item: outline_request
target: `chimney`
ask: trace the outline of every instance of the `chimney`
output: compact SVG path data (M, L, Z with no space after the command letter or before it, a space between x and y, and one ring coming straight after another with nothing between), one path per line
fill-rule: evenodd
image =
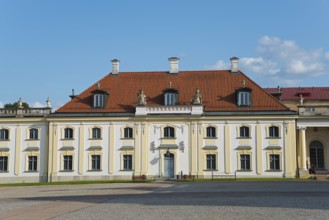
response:
M231 59L230 57L231 65L231 73L237 73L239 72L238 65L239 58L237 57L232 57Z
M170 67L169 73L172 74L178 74L179 72L179 61L180 59L176 57L172 57L168 58L168 59Z
M112 61L111 59L112 65L112 70L111 75L118 75L119 73L119 65L120 61L117 59L113 59Z

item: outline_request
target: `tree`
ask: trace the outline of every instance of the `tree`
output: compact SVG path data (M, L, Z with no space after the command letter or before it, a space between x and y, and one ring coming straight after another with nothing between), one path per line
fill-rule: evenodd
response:
M18 109L19 107L19 106L18 102L13 102L15 103L8 103L4 105L4 108L7 109ZM24 102L22 104L23 109L29 109L29 107L28 103Z

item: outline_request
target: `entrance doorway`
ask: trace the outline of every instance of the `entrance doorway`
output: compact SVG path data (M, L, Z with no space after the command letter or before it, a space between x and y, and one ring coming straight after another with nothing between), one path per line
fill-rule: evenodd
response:
M319 170L324 169L324 148L322 143L318 141L313 141L310 145L310 166L314 165L314 169L318 169Z
M174 178L174 154L168 152L164 154L164 177L167 178Z

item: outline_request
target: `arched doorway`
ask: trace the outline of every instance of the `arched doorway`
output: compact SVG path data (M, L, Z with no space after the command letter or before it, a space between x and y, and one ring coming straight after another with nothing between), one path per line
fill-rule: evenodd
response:
M173 154L169 152L168 152L164 154L164 177L167 178L174 178L174 154Z
M318 141L312 141L310 145L310 166L314 165L314 168L319 170L324 169L324 148L322 143Z

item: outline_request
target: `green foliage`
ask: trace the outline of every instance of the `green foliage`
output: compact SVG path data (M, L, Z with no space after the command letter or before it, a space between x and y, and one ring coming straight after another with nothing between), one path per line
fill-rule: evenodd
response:
M7 109L18 109L19 105L18 102L13 102L15 103L8 103L4 105L4 108ZM29 109L29 107L28 103L24 102L22 104L23 109Z

